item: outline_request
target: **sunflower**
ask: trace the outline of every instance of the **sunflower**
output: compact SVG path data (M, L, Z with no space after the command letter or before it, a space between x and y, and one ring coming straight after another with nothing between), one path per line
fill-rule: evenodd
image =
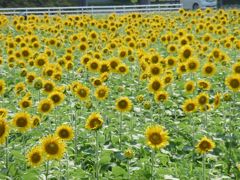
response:
M181 59L187 60L188 59L192 57L193 55L193 51L192 47L188 45L185 45L181 47L180 51L180 55Z
M109 66L109 62L107 61L103 61L100 63L100 67L99 71L100 73L109 72L110 70Z
M225 80L225 83L229 89L235 92L238 92L240 89L240 75L236 74L231 74L233 75L229 75Z
M19 101L19 105L21 109L26 109L32 106L32 102L31 99L25 97L23 98Z
M9 134L9 126L6 120L4 120L1 116L0 118L0 144L6 143L5 142L6 138Z
M74 133L72 127L68 125L60 125L62 126L58 126L55 133L60 139L68 141L68 140L72 140L74 136Z
M187 81L184 86L185 91L188 93L193 93L193 92L195 88L195 82L191 80L189 81Z
M47 114L48 113L53 109L54 105L52 100L48 99L44 99L40 101L38 105L38 110L40 113Z
M184 104L183 102L182 108L184 112L188 113L196 111L197 107L197 103L196 100L190 99L186 99L188 100L185 100Z
M26 88L26 85L22 82L20 82L16 84L14 88L14 93L15 91L16 95L20 95Z
M39 56L35 59L34 64L36 67L41 68L46 64L48 63L48 59L47 55L43 54Z
M97 130L101 128L103 123L103 120L100 114L100 113L93 112L87 119L85 126L86 129L91 130Z
M151 76L159 76L163 71L163 70L160 64L151 64L149 67L149 72Z
M180 76L181 75L187 72L187 68L186 63L179 63L177 67L177 72Z
M120 74L125 75L129 72L128 66L124 64L119 64L117 68L117 72Z
M196 150L201 154L204 154L210 151L215 148L215 144L212 140L207 138L208 137L203 137L196 146Z
M0 118L6 118L8 114L8 110L4 108L0 108Z
M219 107L221 102L221 94L220 93L216 93L214 97L214 103L213 101L214 109L215 109Z
M58 137L53 135L48 135L50 136L44 137L41 141L41 147L43 151L43 152L48 160L52 160L53 159L58 160L62 159L64 154L66 150L65 146L66 146L64 142Z
M169 53L173 53L177 51L177 46L173 44L169 44L167 47L167 52Z
M25 59L27 59L31 56L32 52L29 48L25 47L21 49L21 56Z
M102 86L98 86L94 94L97 99L100 100L104 100L108 97L109 89L107 86L101 85Z
M36 115L31 118L32 120L32 128L34 128L38 126L39 126L40 122L41 122L41 118L38 116Z
M43 88L44 92L48 94L54 91L55 87L56 86L54 82L49 80L45 80L43 86Z
M169 95L168 94L166 91L159 91L155 93L154 97L156 102L165 102L168 98Z
M0 95L3 95L5 92L6 85L4 80L0 80Z
M164 75L163 79L162 77L164 84L164 86L166 86L172 83L174 78L172 73L170 73L165 75Z
M31 123L31 118L29 114L24 112L18 112L20 113L16 113L13 118L12 122L13 126L17 128L18 130L19 131L23 133L24 132L25 132L30 129L32 124Z
M27 83L32 84L36 77L37 76L35 72L30 72L26 74L28 75L26 77Z
M43 163L44 159L42 148L39 146L35 147L33 147L27 154L26 156L27 160L29 166L33 167L37 167L41 165Z
M211 83L209 81L205 80L198 80L198 87L203 90L210 90L211 88Z
M116 109L121 112L127 112L131 110L132 108L132 104L131 100L127 97L121 97L117 99L116 102Z
M166 60L167 67L170 68L174 67L177 63L177 59L176 58L172 56L168 56L167 58L166 56L165 62Z
M154 149L159 149L163 148L169 144L168 140L169 140L168 132L165 130L163 129L165 128L159 125L155 125L147 127L146 132L145 130L145 134L147 141L147 145Z
M191 59L188 59L186 63L187 71L190 72L196 72L198 69L200 64L198 60L193 58L189 58Z
M87 87L83 85L80 85L79 88L78 86L75 92L75 93L79 99L85 101L83 100L87 100L90 94L90 89Z
M92 59L88 61L90 62L87 63L87 67L90 72L98 72L100 67L100 61L96 59Z
M121 61L117 58L113 58L109 60L109 64L110 70L114 72L117 71L117 67L118 67L120 63L121 65Z
M148 89L150 92L155 93L160 90L164 88L164 84L161 79L157 77L152 77L154 78L151 78L149 83L148 84Z
M132 159L134 156L134 151L130 148L129 148L125 150L124 153L124 157L128 159Z
M240 62L236 62L238 63L233 64L232 68L233 72L233 73L240 74Z
M202 107L204 107L207 103L208 105L209 99L209 95L207 93L203 92L199 94L196 98L197 104Z
M48 99L50 99L53 103L55 106L56 106L62 103L64 99L65 95L61 92L57 91L53 91L53 92L49 94Z
M206 76L213 76L215 74L216 70L216 65L215 67L214 63L207 63L203 65L202 70L202 74Z

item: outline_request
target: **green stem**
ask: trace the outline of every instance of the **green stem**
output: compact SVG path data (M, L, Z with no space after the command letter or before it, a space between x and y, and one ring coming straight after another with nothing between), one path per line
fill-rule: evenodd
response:
M95 174L96 180L99 180L99 154L98 150L99 152L98 147L99 147L98 140L98 132L96 129L95 133L96 147L95 151L96 155L95 170L96 176Z
M151 180L155 180L155 168L154 170L155 164L155 151L153 148L151 155L151 164L152 162L151 167Z
M49 170L49 161L47 161L46 164L46 175L45 173L46 180L48 180Z
M206 157L204 153L203 155L202 160L202 179L205 180L206 179L205 174L205 168L206 164L205 166L206 161Z
M130 160L128 158L127 163L127 168L128 176L128 180L130 180Z
M120 117L119 128L119 149L122 150L122 127L123 115L124 114L120 113Z
M78 151L77 146L77 123L75 113L72 113L72 121L74 121L74 133L75 131L74 140L74 151L75 149L74 163L76 166L77 162Z
M5 166L7 170L8 170L8 139L6 136L5 149ZM7 172L8 172L8 171L7 171Z

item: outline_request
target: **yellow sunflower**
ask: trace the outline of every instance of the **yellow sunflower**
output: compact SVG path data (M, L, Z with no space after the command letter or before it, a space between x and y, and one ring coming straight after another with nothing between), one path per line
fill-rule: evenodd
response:
M169 138L168 133L162 126L158 125L155 125L147 127L146 132L145 130L145 134L147 141L147 145L154 149L159 149L163 148L169 144Z
M207 93L203 92L201 92L196 98L197 104L202 107L204 107L207 103L208 105L209 99L209 95Z
M8 110L5 108L0 108L0 118L6 118L8 114Z
M192 57L193 55L193 48L192 47L188 45L183 45L185 46L182 46L180 50L180 54L179 54L181 58L182 59L186 60Z
M198 60L194 58L191 58L187 60L186 63L187 72L196 72L198 70L199 66L200 65L199 60Z
M100 100L104 100L108 97L109 89L107 86L101 85L102 86L98 86L94 94L97 99Z
M66 140L72 140L74 136L74 133L72 127L68 125L60 125L62 126L58 126L55 133L60 139L68 141Z
M41 141L41 147L43 151L43 152L48 160L52 160L53 159L58 160L62 159L64 154L66 150L66 146L64 142L58 137L53 135L48 135L50 136L44 137Z
M44 99L40 101L38 105L38 111L41 113L46 114L50 112L53 108L54 106L52 100L48 99Z
M54 82L49 80L45 80L43 86L43 88L44 92L48 94L54 91L55 87L56 86Z
M166 91L159 91L155 93L154 97L156 102L163 102L167 101L169 95L168 94Z
M83 85L80 85L79 88L78 86L75 92L75 93L79 99L84 101L88 99L90 94L90 89L87 87Z
M233 72L233 73L240 74L240 62L236 62L238 63L233 64L232 68Z
M210 151L215 148L215 144L212 140L207 138L208 137L203 137L196 146L196 150L201 154L204 154Z
M164 84L162 80L158 77L155 77L151 78L149 83L148 84L148 90L153 93L155 93L160 90L164 88Z
M151 64L149 67L149 71L148 71L151 76L159 76L163 71L163 70L160 64Z
M184 86L185 91L188 93L193 93L193 92L195 88L195 82L191 80L190 80L186 82Z
M50 99L53 103L55 106L56 106L62 103L64 99L65 95L61 92L57 91L53 91L53 92L49 94L48 99Z
M236 74L231 74L233 75L229 75L225 80L225 83L229 89L235 92L238 92L240 89L240 75Z
M97 130L101 128L103 123L103 120L100 114L100 113L93 112L87 119L85 126L86 129L91 130Z
M23 98L19 101L19 105L21 109L26 109L32 106L32 102L31 99L25 97Z
M215 109L219 107L221 102L221 94L220 93L216 93L216 95L214 97L214 103L213 101L214 107Z
M203 65L202 70L202 74L206 76L213 76L214 75L216 71L216 67L214 63L207 63Z
M117 99L116 102L116 109L121 112L129 112L132 108L132 104L131 100L127 97L121 97Z
M32 120L32 128L34 128L38 126L39 126L40 122L41 122L41 118L38 116L36 115L31 118Z
M6 85L4 80L1 79L0 82L0 95L3 95L5 92Z
M31 125L32 120L31 122L31 116L27 113L23 112L19 112L15 114L12 121L13 126L17 128L18 130L19 131L23 133L24 132L25 132L30 129L32 124Z
M198 80L198 87L203 90L210 90L211 88L211 83L209 81L205 80Z
M27 160L29 166L33 167L37 167L41 165L44 161L44 158L42 148L39 146L35 147L33 147L27 154L26 156Z
M7 136L9 135L9 131L10 129L8 124L6 120L4 120L1 116L0 119L0 144L4 144Z
M190 99L186 99L188 100L185 100L184 104L183 102L182 108L184 112L188 113L196 111L197 107L197 103L196 100Z

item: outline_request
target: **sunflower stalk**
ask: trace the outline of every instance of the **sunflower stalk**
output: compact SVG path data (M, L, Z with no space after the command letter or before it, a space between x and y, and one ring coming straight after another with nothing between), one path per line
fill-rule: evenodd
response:
M8 158L9 160L8 155L8 139L6 136L5 147L5 165L6 169L8 170ZM7 170L7 173L9 172Z
M46 180L48 180L49 170L49 161L46 162L46 168L45 166L46 170L45 174Z
M119 149L122 150L122 127L123 115L124 114L120 113L120 117L119 128Z
M154 149L153 148L151 155L151 180L155 180L155 155L156 153Z
M127 168L128 176L128 180L130 180L130 160L128 158L127 163Z
M77 162L77 158L78 154L77 143L77 123L75 114L73 111L72 116L72 121L74 121L74 133L75 131L74 140L74 152L75 150L74 163L76 166Z
M96 129L95 134L96 147L95 150L96 159L95 166L95 176L96 180L99 180L99 151L98 153L99 149L98 135L98 131Z
M206 180L205 174L206 162L206 156L207 155L203 154L202 161L202 180Z

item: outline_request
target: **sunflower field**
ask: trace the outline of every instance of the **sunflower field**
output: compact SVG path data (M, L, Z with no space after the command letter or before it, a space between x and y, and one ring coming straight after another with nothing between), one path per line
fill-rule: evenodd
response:
M8 16L0 15L0 175L0 179L33 180L43 179L60 180L76 179L117 180L159 180L163 179L174 180L240 179L240 9L214 10L207 8L206 10L169 12L142 14L138 13L99 15L51 15Z

